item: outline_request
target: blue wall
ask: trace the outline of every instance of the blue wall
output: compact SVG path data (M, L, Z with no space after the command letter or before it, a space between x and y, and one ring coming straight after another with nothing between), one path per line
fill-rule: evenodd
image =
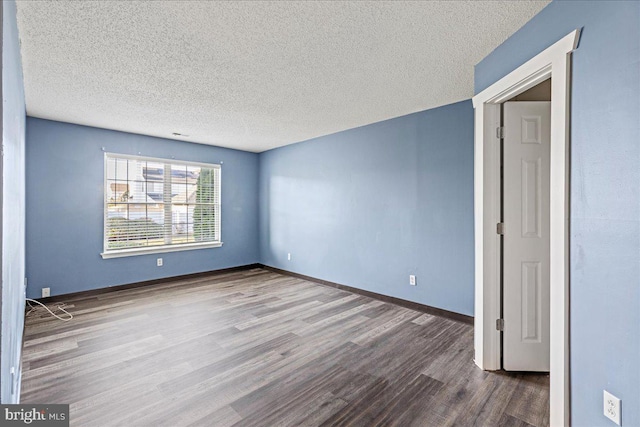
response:
M24 318L25 235L25 108L23 82L16 14L16 5L14 1L3 1L2 91L3 103L3 139L4 155L2 159L3 184L2 189L2 301L0 364L0 403L15 403L19 400L20 364ZM16 371L12 382L10 373L12 368Z
M622 426L640 426L640 286L640 2L554 1L503 44L476 66L476 92L482 90L574 29L583 27L580 43L573 56L571 126L572 130L571 165L571 233L570 237L571 311L571 387L572 421L574 426L611 426L611 422L603 416L602 390L606 389L622 399Z
M385 121L261 153L260 158L260 256L263 264L350 286L469 315L473 314L473 249L473 110L470 100ZM408 283L410 273L416 275L418 284L415 288Z
M61 294L249 264L258 262L258 155L253 153L56 122L28 117L27 122L27 180L27 245L28 297L40 297L42 287L50 287L52 296ZM104 179L102 146L108 152L193 161L216 163L222 162L222 247L109 259L102 259L100 254L103 250L103 193ZM164 267L156 267L156 257L163 257Z

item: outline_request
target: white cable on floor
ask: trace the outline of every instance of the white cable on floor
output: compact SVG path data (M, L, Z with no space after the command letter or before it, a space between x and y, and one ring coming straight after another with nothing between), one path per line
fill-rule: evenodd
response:
M73 319L73 315L60 306L56 307L70 317L66 318L63 318L57 315L53 312L44 304L36 300L28 298L26 298L26 301L35 303L40 305L46 309L50 314L60 320L65 322L69 321Z

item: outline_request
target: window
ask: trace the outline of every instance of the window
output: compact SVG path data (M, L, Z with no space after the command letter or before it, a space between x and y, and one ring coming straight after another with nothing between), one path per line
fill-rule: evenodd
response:
M176 161L115 154L105 154L104 221L104 247L103 258L108 258L142 254L221 246L220 233L220 189L221 171L219 165Z

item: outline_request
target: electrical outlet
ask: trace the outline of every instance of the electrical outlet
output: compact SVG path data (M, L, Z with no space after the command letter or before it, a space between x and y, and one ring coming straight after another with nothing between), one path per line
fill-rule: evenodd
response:
M45 298L50 296L50 288L48 287L44 288L42 288L42 298Z
M290 262L291 258L291 253L288 253L288 259Z
M621 400L615 396L605 390L603 392L603 405L604 415L618 425L621 425Z
M416 286L416 276L414 275L410 275L409 278L409 284L413 286Z
M16 387L17 383L15 380L16 373L16 369L15 367L11 367L10 373L11 377L11 393L13 396L16 392Z
M157 258L157 265L158 267L162 267L163 265L163 258Z

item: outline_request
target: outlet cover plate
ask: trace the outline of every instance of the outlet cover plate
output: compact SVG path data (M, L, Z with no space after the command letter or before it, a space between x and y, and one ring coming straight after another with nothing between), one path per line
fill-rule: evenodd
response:
M50 288L48 287L44 287L46 288L42 288L42 298L45 298L50 296Z
M412 286L416 286L416 276L414 275L410 275L409 278L409 284Z
M603 392L603 405L604 415L618 425L621 425L621 400L615 396L605 390Z
M157 258L157 265L158 267L162 267L163 265L163 258Z

